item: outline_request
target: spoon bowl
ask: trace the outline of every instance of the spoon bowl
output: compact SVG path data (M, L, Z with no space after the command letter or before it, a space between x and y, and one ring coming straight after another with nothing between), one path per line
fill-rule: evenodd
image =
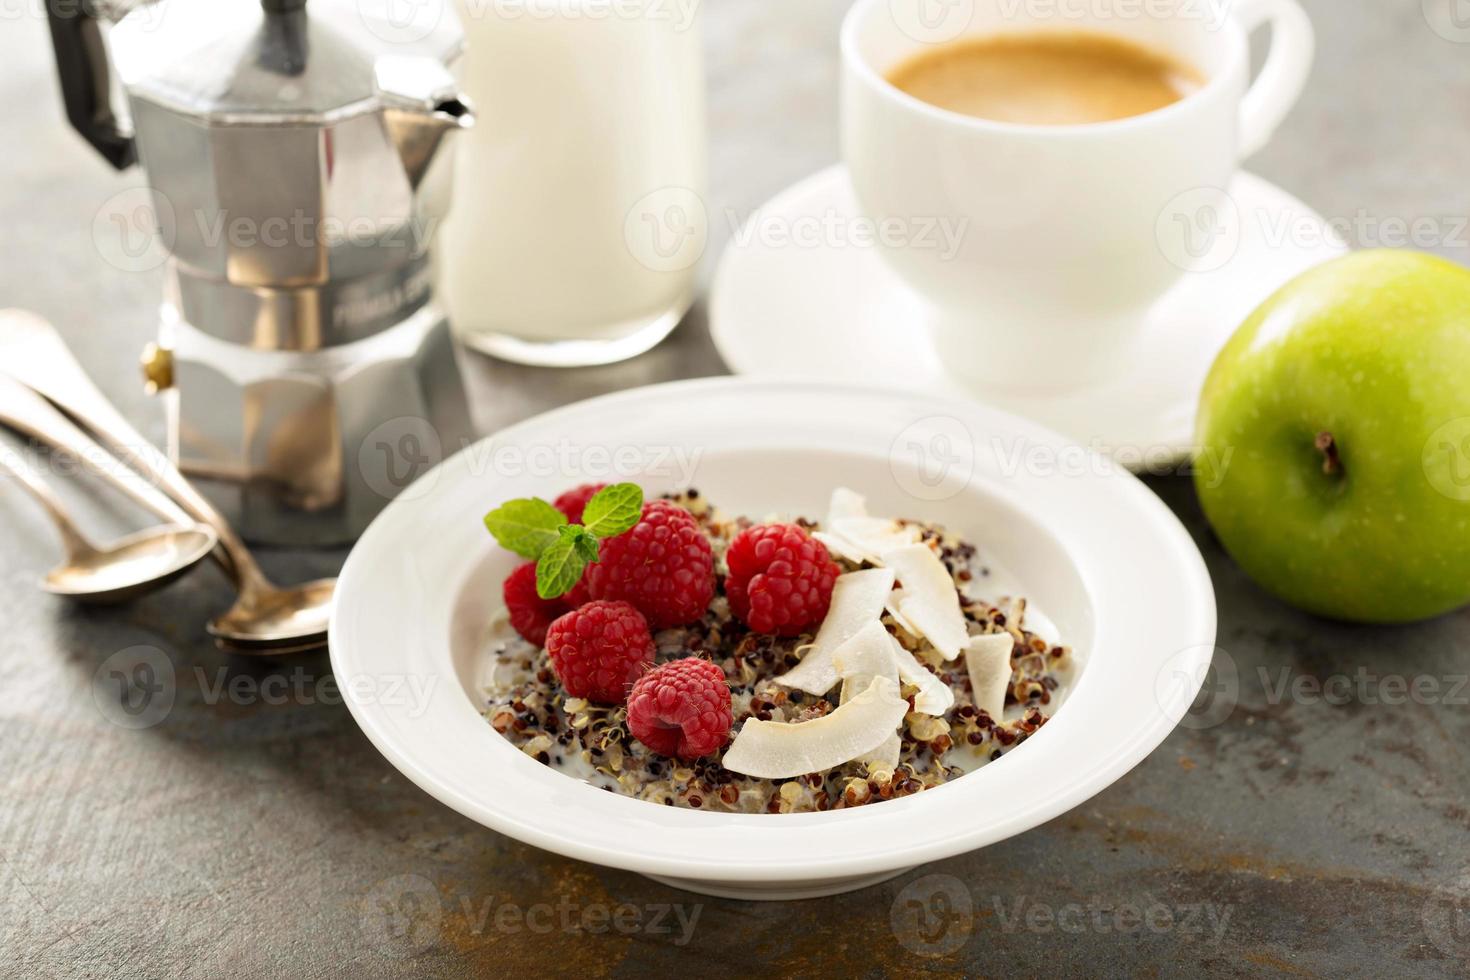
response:
M123 602L171 583L209 556L217 544L216 535L202 527L170 526L151 528L128 536L106 546L85 546L68 555L67 559L43 577L42 587L49 593L78 601L102 604Z
M207 624L208 632L224 645L244 651L265 652L272 649L284 653L313 648L325 642L335 588L335 579L322 579L294 586L273 588L266 591L242 594L237 604Z

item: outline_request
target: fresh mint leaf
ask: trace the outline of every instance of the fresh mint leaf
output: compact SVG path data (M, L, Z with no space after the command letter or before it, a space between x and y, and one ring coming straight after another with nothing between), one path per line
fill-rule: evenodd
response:
M589 501L584 510L584 525L570 524L554 506L539 498L513 500L490 512L484 519L487 528L502 546L520 555L537 561L537 592L542 598L551 599L566 594L578 583L587 564L598 561L600 552L598 539L611 537L628 531L641 519L644 492L637 484L625 483L604 488Z
M581 556L585 562L594 563L599 560L599 545L597 539L583 529L579 527L577 536L574 543L577 554Z
M585 531L579 527L574 526L564 528L558 538L541 555L536 564L537 593L542 599L554 599L567 593L579 582L587 562L580 550L579 542L586 539Z
M589 500L584 510L583 525L589 533L597 538L609 538L626 532L638 523L642 516L643 492L639 485L632 483L621 483L606 487Z
M539 498L523 498L509 501L486 515L483 522L501 546L525 558L536 559L559 540L559 529L567 523L564 515L549 503Z

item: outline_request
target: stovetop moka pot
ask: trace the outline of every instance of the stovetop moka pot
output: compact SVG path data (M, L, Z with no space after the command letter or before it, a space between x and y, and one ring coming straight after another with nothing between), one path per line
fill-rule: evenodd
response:
M141 161L147 175L160 236L170 255L158 344L144 357L149 382L169 393L170 451L248 539L266 543L326 545L353 540L393 495L471 435L467 407L445 319L433 303L428 251L448 202L448 137L474 121L452 71L463 35L447 4L433 24L395 21L388 0L137 0L84 5L47 4L68 119L118 169ZM125 107L110 104L113 71L127 96Z

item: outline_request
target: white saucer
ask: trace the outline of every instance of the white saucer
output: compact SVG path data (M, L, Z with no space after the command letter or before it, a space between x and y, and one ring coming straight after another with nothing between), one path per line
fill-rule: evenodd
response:
M1318 214L1274 185L1252 174L1240 173L1228 191L1235 208L1221 216L1225 232L1199 265L1210 270L1190 272L1151 309L1130 369L1089 388L1060 395L971 390L944 372L925 329L926 305L891 273L875 250L839 234L859 214L845 168L839 164L798 183L762 206L730 241L715 278L709 303L711 332L718 349L733 372L764 377L801 377L977 398L1043 424L1136 470L1157 471L1189 458L1199 390L1217 352L1245 317L1278 287L1301 272L1347 251Z

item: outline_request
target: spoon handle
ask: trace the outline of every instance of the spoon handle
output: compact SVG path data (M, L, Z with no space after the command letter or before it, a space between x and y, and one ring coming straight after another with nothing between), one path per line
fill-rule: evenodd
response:
M215 529L221 546L235 570L242 595L268 587L268 582L248 549L221 514L189 482L165 455L140 435L90 379L53 326L37 315L19 309L0 310L0 363L6 373L43 396L103 442L126 463L137 467L196 520Z
M18 453L6 447L0 447L0 468L8 472L22 488L42 506L56 527L62 539L64 548L69 557L84 554L94 550L80 531L60 500L31 465Z
M97 473L140 506L172 524L192 524L195 520L150 482L122 463L100 446L41 396L4 374L0 374L0 423L55 450L71 455Z

